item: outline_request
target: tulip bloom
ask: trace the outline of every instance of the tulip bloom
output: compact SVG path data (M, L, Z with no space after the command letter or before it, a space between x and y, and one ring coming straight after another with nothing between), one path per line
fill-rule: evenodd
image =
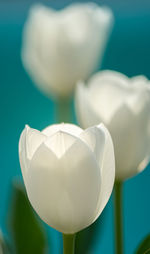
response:
M110 132L113 140L116 160L116 179L120 181L124 180L136 174L145 168L149 161L150 143L150 85L148 80L143 76L138 76L130 78L120 73L113 71L101 71L92 77L87 87L81 81L76 90L76 111L79 122L84 129L100 122L104 123Z
M69 124L51 125L41 132L26 126L21 135L19 143L19 153L20 161L23 177L29 200L37 213L48 225L66 234L72 234L79 231L88 226L96 220L104 208L111 194L114 182L115 173L114 154L113 146L111 137L108 131L102 124L88 129L84 131L79 127Z
M22 58L25 68L35 82L39 89L48 95L52 95L58 97L66 97L70 96L77 81L81 79L87 79L99 64L108 38L110 28L112 27L113 21L113 15L110 9L105 7L100 7L93 3L88 4L73 4L61 11L57 11L42 5L36 5L31 8L28 20L25 25L23 36Z

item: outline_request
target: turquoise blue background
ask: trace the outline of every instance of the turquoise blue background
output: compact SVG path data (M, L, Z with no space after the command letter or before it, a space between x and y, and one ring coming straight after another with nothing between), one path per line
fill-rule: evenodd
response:
M5 0L0 2L0 121L0 216L0 227L6 234L6 216L11 194L11 184L14 177L21 177L18 155L18 142L20 134L25 124L29 124L33 128L41 129L55 121L54 112L54 103L47 98L38 91L23 68L20 57L22 31L25 20L26 20L29 7L33 1L14 1ZM139 74L143 74L150 78L150 1L139 1L106 0L100 2L107 4L113 9L115 17L115 25L105 55L102 66L103 69L114 69L130 76ZM127 181L124 185L124 228L125 254L132 254L138 244L150 231L150 168L148 168L139 175ZM97 236L94 244L88 254L109 253L114 253L113 213L112 200L110 200L106 208L107 217L105 223L105 227L100 240ZM60 235L55 230L47 228L48 235L51 240L52 253L59 254L59 246ZM73 1L53 0L44 2L56 8L60 8Z

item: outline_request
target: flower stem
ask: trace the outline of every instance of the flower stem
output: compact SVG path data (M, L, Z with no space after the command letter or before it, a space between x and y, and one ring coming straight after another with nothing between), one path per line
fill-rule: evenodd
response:
M74 254L75 252L75 234L63 234L63 254Z
M71 112L72 114L71 109L71 99L69 98L58 98L56 102L56 121L57 123L61 123L62 122L67 123L71 122L71 117L72 115Z
M115 219L115 246L116 250L115 253L118 254L123 254L123 233L122 216L122 182L118 181L115 182L114 193L114 199Z

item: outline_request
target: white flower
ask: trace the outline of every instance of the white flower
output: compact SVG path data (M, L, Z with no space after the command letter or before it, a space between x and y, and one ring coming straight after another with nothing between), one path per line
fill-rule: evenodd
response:
M95 124L102 122L106 125L110 132L113 140L116 160L116 178L119 180L123 180L136 174L145 168L149 161L150 153L150 82L143 76L138 76L130 78L120 73L113 71L102 71L93 76L89 82L87 88L82 82L78 85L76 93L76 111L78 119L82 127L86 128Z
M80 128L74 125L68 124L51 125L41 132L37 130L26 127L22 132L19 143L19 154L21 167L25 185L29 199L33 207L38 214L47 224L61 232L69 234L77 232L94 222L101 213L107 202L111 194L114 182L115 173L114 158L114 153L112 141L110 134L102 124L88 129L84 131Z
M87 79L95 69L99 63L103 53L113 21L113 15L110 9L105 7L100 7L92 2L88 4L73 4L66 8L60 11L57 11L41 5L36 5L31 8L29 16L24 28L23 38L22 59L25 67L41 91L42 91L49 95L62 96L69 96L72 92L77 81L81 79Z

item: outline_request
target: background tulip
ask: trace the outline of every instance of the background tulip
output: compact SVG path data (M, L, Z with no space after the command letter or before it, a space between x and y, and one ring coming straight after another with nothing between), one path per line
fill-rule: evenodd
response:
M22 59L26 69L41 91L49 95L52 94L59 97L69 96L72 92L76 83L80 79L87 79L95 69L101 60L108 37L110 29L113 23L113 15L110 9L105 7L100 7L92 2L88 4L73 4L61 11L56 11L50 8L40 5L36 5L31 8L29 16L24 28L23 38Z
M35 210L46 223L59 231L69 235L79 231L94 222L101 213L107 202L111 194L114 182L115 171L113 146L110 134L103 125L92 127L84 131L80 128L74 125L68 124L51 125L41 132L27 126L22 132L19 143L19 155L22 172L29 200Z
M150 149L150 85L148 80L143 76L139 76L130 78L120 73L113 71L102 71L93 76L89 82L87 88L82 82L78 85L76 93L76 111L79 122L82 127L86 128L97 123L102 122L105 124L111 133L114 145L116 161L116 176L117 180L123 180L136 174L145 168L149 161Z

